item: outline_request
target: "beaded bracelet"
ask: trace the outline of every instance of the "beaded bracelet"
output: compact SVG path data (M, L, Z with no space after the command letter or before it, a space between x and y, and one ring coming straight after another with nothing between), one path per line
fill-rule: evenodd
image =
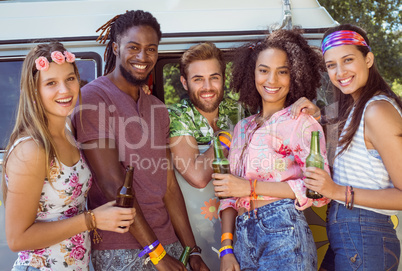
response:
M86 224L88 231L92 231L93 229L93 241L96 245L97 244L102 241L102 237L100 235L97 231L97 225L95 216L92 210L86 210L88 211L84 211L85 218L86 220Z
M138 257L141 257L150 252L160 244L159 240L156 240L155 242L148 246L144 247L143 251L140 251L142 252L138 254Z
M233 234L229 232L225 233L223 233L221 237L221 242L222 242L227 239L229 239L233 241Z

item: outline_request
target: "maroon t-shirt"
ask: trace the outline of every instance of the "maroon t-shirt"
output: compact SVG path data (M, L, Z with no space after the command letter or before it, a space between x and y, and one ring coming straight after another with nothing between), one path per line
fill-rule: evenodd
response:
M72 117L72 122L76 130L77 141L81 143L83 149L92 147L85 142L98 139L107 138L114 139L118 148L120 162L122 163L122 172L129 163L134 167L133 186L141 209L148 223L155 233L162 244L170 244L178 240L176 236L163 200L167 187L167 171L166 148L169 137L169 116L166 107L159 99L152 95L146 95L140 89L140 97L136 103L130 96L116 87L107 77L99 77L82 88L82 117L76 110ZM129 233L122 234L106 231L100 231L103 241L98 244L92 244L92 248L97 250L112 249L135 249L142 248L135 238ZM88 195L88 207L93 209L107 202L97 183L96 177L94 177L93 184ZM87 161L90 165L92 161Z

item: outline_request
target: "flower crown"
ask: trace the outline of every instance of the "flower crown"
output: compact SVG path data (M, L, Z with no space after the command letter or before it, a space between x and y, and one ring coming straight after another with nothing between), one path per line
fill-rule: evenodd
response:
M64 50L64 54L59 51L53 51L51 54L51 60L57 64L62 64L66 61L69 63L73 63L75 60L75 56L74 54ZM41 56L35 60L36 68L37 70L42 71L47 71L49 68L50 63L49 62L47 58L43 56Z

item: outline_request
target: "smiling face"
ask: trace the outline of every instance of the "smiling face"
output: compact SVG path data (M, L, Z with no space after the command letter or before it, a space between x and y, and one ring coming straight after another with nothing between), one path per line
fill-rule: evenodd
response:
M223 99L224 92L223 85L224 80L220 65L217 59L212 59L195 61L188 65L188 68L186 73L187 77L187 81L182 75L181 80L183 86L188 92L191 101L198 110L198 111L203 112L210 113L218 109L219 104Z
M117 56L116 63L122 76L130 83L137 86L147 83L148 77L155 65L158 57L158 48L159 40L156 32L151 26L136 26L130 28L121 36L118 44L114 43L113 46L115 55Z
M324 57L326 66L331 82L345 94L350 94L355 101L359 97L362 89L366 85L369 74L369 68L373 65L374 55L370 52L364 57L361 51L359 51L355 45L344 45L340 46L334 47L325 52Z
M53 117L60 118L66 118L72 111L76 104L80 88L78 78L74 71L74 66L71 64L66 62L62 64L58 64L51 62L48 71L40 71L38 85L38 92L49 120Z
M263 51L261 51L256 62L255 73L255 85L257 90L261 96L264 110L268 108L278 110L284 107L287 95L290 88L290 73L287 61L287 54L282 50L270 48Z

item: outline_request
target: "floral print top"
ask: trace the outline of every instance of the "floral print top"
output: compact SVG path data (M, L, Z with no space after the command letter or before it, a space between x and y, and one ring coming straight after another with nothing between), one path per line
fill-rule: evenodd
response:
M191 136L195 138L198 144L207 144L212 140L214 133L213 128L209 125L208 121L194 106L189 99L184 99L179 103L168 106L170 121L170 137L183 136ZM235 101L229 98L222 101L219 106L219 114L217 122L218 129L232 131L236 123L243 117L243 113L239 104Z
M45 178L35 222L48 222L66 219L82 213L85 208L87 194L92 182L92 175L81 153L79 161L71 167L52 161L50 169L50 180ZM90 239L89 232L85 231L54 245L41 249L22 251L18 252L18 257L13 266L30 266L43 271L76 270L74 271L89 270L90 252ZM14 144L14 148L18 143L30 138L26 137L19 140ZM13 181L7 178L7 182Z
M329 173L329 168L326 153L324 134L321 125L312 117L302 113L297 119L292 119L290 107L278 111L274 114L258 128L256 120L258 115L254 115L242 120L235 127L229 155L230 169L232 174L254 181L254 180L266 182L287 182L296 196L295 203L295 208L303 210L313 205L318 207L323 206L329 202L329 199L323 198L315 200L307 198L305 195L306 188L303 181L303 172L305 169L305 161L310 151L311 131L320 131L320 151L325 160L325 170ZM244 197L240 198L228 198L220 201L219 213L226 208L231 207L237 210L240 208L250 209L250 197ZM266 196L258 196L256 200L271 200L276 198Z

